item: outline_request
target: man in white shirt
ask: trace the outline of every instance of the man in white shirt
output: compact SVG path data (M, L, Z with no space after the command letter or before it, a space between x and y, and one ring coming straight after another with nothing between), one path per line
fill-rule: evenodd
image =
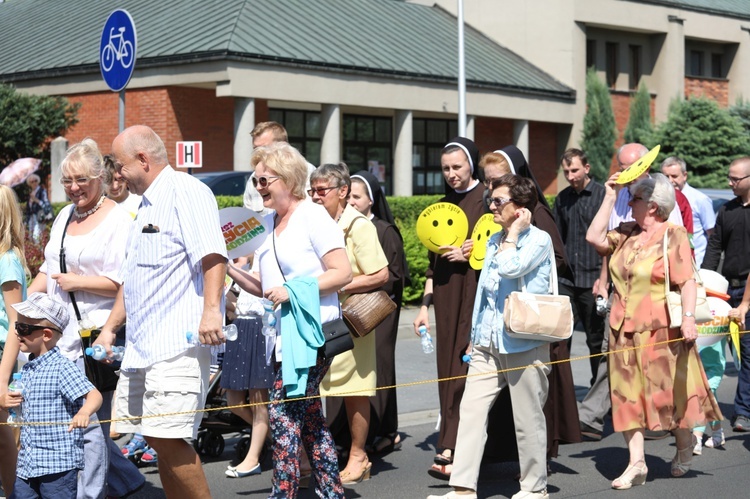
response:
M687 183L687 173L685 161L677 157L669 157L661 163L661 171L671 182L675 188L683 193L691 205L693 218L693 234L692 241L694 249L696 263L699 268L705 254L708 239L713 232L716 220L711 199Z
M116 168L134 193L143 197L129 236L125 262L120 274L123 281L111 313L96 343L102 344L110 354L115 337L114 331L127 319L126 350L117 391L117 430L123 433L139 432L158 453L160 477L167 497L194 498L210 497L210 491L198 456L186 438L195 438L202 416L209 376L210 349L191 346L186 340L186 332L198 332L202 343L216 345L223 342L223 285L226 272L226 249L220 226L216 200L208 187L191 176L175 171L168 163L166 150L159 136L146 126L134 126L125 130L113 141L112 150ZM170 414L164 417L137 417Z

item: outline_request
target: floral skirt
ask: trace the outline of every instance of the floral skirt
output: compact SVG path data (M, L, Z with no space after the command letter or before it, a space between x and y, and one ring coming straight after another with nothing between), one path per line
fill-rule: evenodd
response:
M688 429L703 425L707 421L724 419L709 386L696 346L680 341L653 346L653 344L680 337L679 329L662 328L657 330L632 333L617 331L610 331L610 343L609 370L614 430L620 432L635 429L661 430Z

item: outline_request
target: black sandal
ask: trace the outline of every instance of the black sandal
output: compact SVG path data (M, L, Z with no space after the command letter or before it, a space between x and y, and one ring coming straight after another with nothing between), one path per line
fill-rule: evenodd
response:
M437 454L434 458L434 463L438 465L442 465L443 466L453 464L453 449L444 449L442 453ZM446 456L444 453L447 451L450 451L450 456Z
M399 434L396 432L383 436L377 437L369 449L368 452L375 455L384 455L401 449L402 445ZM397 443L396 439L400 439Z

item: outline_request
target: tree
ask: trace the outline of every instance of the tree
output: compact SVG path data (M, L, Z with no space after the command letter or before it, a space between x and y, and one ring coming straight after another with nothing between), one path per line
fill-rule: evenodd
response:
M636 143L647 144L651 139L653 128L651 121L651 108L650 110L651 97L646 85L642 82L632 99L630 105L629 119L624 134L624 143Z
M0 167L4 167L16 159L24 157L33 157L40 158L48 147L49 139L64 132L78 121L76 117L79 105L70 105L67 99L60 97L32 95L17 91L14 87L4 84L0 84Z
M617 137L611 99L607 88L597 75L593 67L587 71L586 82L586 99L587 111L584 119L582 137L580 145L587 155L591 166L591 175L602 182L609 176L610 164L615 151L614 145Z
M729 108L729 113L740 121L746 132L746 133L750 134L750 101L745 101L741 98L739 98L734 106Z
M726 110L719 107L716 102L705 98L693 98L671 105L668 119L660 125L654 133L652 144L661 144L660 161L669 156L676 156L682 158L688 166L690 184L695 187L714 188L725 188L727 169L731 161L748 153L750 149L750 140L741 122Z

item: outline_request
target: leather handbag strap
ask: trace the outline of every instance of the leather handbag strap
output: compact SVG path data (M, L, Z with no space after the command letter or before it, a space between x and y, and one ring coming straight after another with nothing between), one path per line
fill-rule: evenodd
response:
M61 245L59 257L60 261L59 264L61 273L67 273L67 268L65 258L65 250L64 243L66 232L75 211L75 206L73 206L69 215L63 228L61 240ZM78 321L82 320L81 319L81 315L73 292L71 291L68 293Z
M552 295L559 295L558 284L558 276L556 266L556 261L554 255L554 247L551 246L549 254L551 261L550 288L549 286L551 296ZM525 281L524 276L520 276L519 278L521 282L521 291L526 293L526 285Z

